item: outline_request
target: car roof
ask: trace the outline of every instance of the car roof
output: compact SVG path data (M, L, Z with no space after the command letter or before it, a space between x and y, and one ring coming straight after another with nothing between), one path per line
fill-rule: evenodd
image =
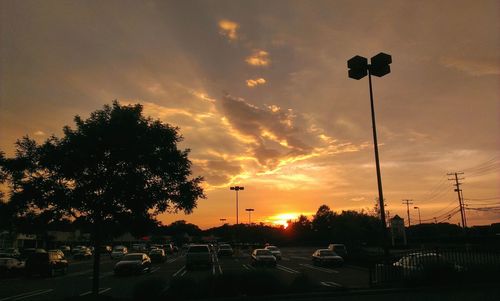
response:
M144 253L129 253L126 255L124 256L137 255L147 255Z

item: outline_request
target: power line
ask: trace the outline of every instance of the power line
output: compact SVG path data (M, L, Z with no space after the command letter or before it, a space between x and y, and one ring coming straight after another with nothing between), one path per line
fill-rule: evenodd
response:
M487 198L468 198L467 201L481 201L496 200L500 199L500 197L489 197Z
M426 215L432 216L436 216L436 214L443 211L447 209L455 203L455 200L452 201L443 208L436 211L430 214L428 214ZM428 219L424 219L427 220L432 220L432 218ZM453 210L456 208L452 209Z
M452 213L458 209L459 211L459 206L457 206L448 211L439 215L436 215L432 218L425 219L422 221L435 221L436 219L440 219ZM454 200L453 202L455 202Z

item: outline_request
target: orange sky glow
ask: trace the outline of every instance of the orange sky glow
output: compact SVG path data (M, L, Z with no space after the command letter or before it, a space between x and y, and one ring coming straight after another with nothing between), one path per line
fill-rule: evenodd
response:
M200 200L193 214L163 214L158 218L165 224L182 219L205 228L221 225L220 218L231 224L236 222L236 197L230 186L245 186L239 193L239 221L248 223L246 208L253 208L251 222L285 226L301 214L311 217L322 203L339 213L343 210L371 211L378 195L374 160L367 78L356 81L347 77L346 61L355 55L370 57L380 52L392 54L391 74L373 80L383 186L389 215L407 218L405 199L414 200L410 210L412 224L418 221L417 205L423 222L432 222L435 216L442 222L460 223L460 215L452 212L458 204L456 193L447 173L461 171L469 226L500 222L500 215L489 207L500 205L500 8L499 1L481 1L481 6L472 1L214 1L150 1L132 1L125 5L113 5L113 1L2 1L0 11L0 150L12 157L16 140L27 134L41 143L51 135L61 136L63 126L71 125L75 114L84 117L116 99L123 104L142 103L145 115L179 127L184 139L179 147L191 149L192 175L203 176L207 199Z

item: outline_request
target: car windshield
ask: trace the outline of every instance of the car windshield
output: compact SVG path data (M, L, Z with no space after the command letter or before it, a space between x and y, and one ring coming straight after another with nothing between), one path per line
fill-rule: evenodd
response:
M268 250L257 250L256 253L257 256L263 256L272 255L272 253Z
M123 246L117 246L112 250L117 251L122 251L126 248Z
M319 252L319 255L322 256L332 256L336 255L333 251L329 250L323 250Z
M188 249L188 253L208 253L209 251L208 246L202 245L200 246L192 246Z
M279 251L279 248L278 248L274 246L273 246L266 247L267 250L272 251Z
M126 255L123 257L123 261L142 261L143 257L143 255L141 254L128 254L130 255Z

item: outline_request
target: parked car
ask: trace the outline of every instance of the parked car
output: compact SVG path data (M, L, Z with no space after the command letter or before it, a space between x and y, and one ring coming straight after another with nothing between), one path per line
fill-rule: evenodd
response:
M17 248L7 248L5 249L0 249L0 254L2 254L2 256L6 257L19 258L21 254Z
M123 257L127 254L128 254L128 248L122 245L116 245L118 246L114 246L112 252L110 253L110 257L113 259L119 259Z
M145 272L149 272L151 265L151 260L147 254L143 253L130 253L125 255L115 264L114 269L114 274L116 275L135 274L139 274Z
M231 245L227 244L223 244L219 245L217 253L218 256L232 256L233 254L234 253L232 248Z
M131 248L133 252L143 253L148 251L147 250L146 244L132 244Z
M166 259L166 255L164 250L160 248L155 248L157 249L153 249L149 252L149 256L153 264L154 263L163 263Z
M165 249L166 254L170 254L169 255L174 253L174 252L173 248L171 244L167 244L163 246L164 251Z
M66 253L64 254L69 254L71 251L71 247L67 245L63 245L59 247L60 250L64 252Z
M420 252L416 253L411 253L403 257L393 264L393 267L401 272L405 278L412 278L424 276L426 274L437 272L459 272L463 271L463 267L453 262L441 255L436 253L430 252Z
M58 272L63 274L67 274L68 265L68 261L55 252L36 252L31 254L30 254L26 261L25 268L26 274L30 276L36 274L44 276L53 276Z
M346 258L348 254L347 251L346 246L343 244L329 244L328 249L332 251L342 258Z
M109 245L102 245L100 248L100 253L106 254L110 254L112 251L112 247Z
M24 260L25 261L31 254L36 253L43 253L47 251L45 249L37 248L26 248L20 251L20 257L19 255L20 260Z
M25 262L13 257L6 257L0 256L0 275L10 275L19 274L25 267Z
M63 251L59 249L54 249L47 251L49 252L53 252L59 255L63 258L65 258L65 255Z
M190 270L198 266L203 266L209 268L211 268L213 264L213 258L212 254L208 245L204 244L197 245L190 245L186 253L186 269Z
M82 250L87 249L87 247L83 245L78 245L72 248L72 254L74 254L80 252Z
M274 267L277 265L277 261L275 256L269 250L265 249L256 249L252 252L251 259L251 264L255 266L256 265L270 266Z
M269 250L273 256L275 256L277 260L281 260L282 259L282 255L280 249L278 247L270 245L269 245L264 248L268 250Z
M317 249L312 255L312 260L314 265L327 265L338 266L342 266L344 262L343 258L331 250L329 249Z
M76 251L73 254L73 258L76 259L89 259L91 258L93 254L90 248L86 248L86 247L84 248L80 248Z

